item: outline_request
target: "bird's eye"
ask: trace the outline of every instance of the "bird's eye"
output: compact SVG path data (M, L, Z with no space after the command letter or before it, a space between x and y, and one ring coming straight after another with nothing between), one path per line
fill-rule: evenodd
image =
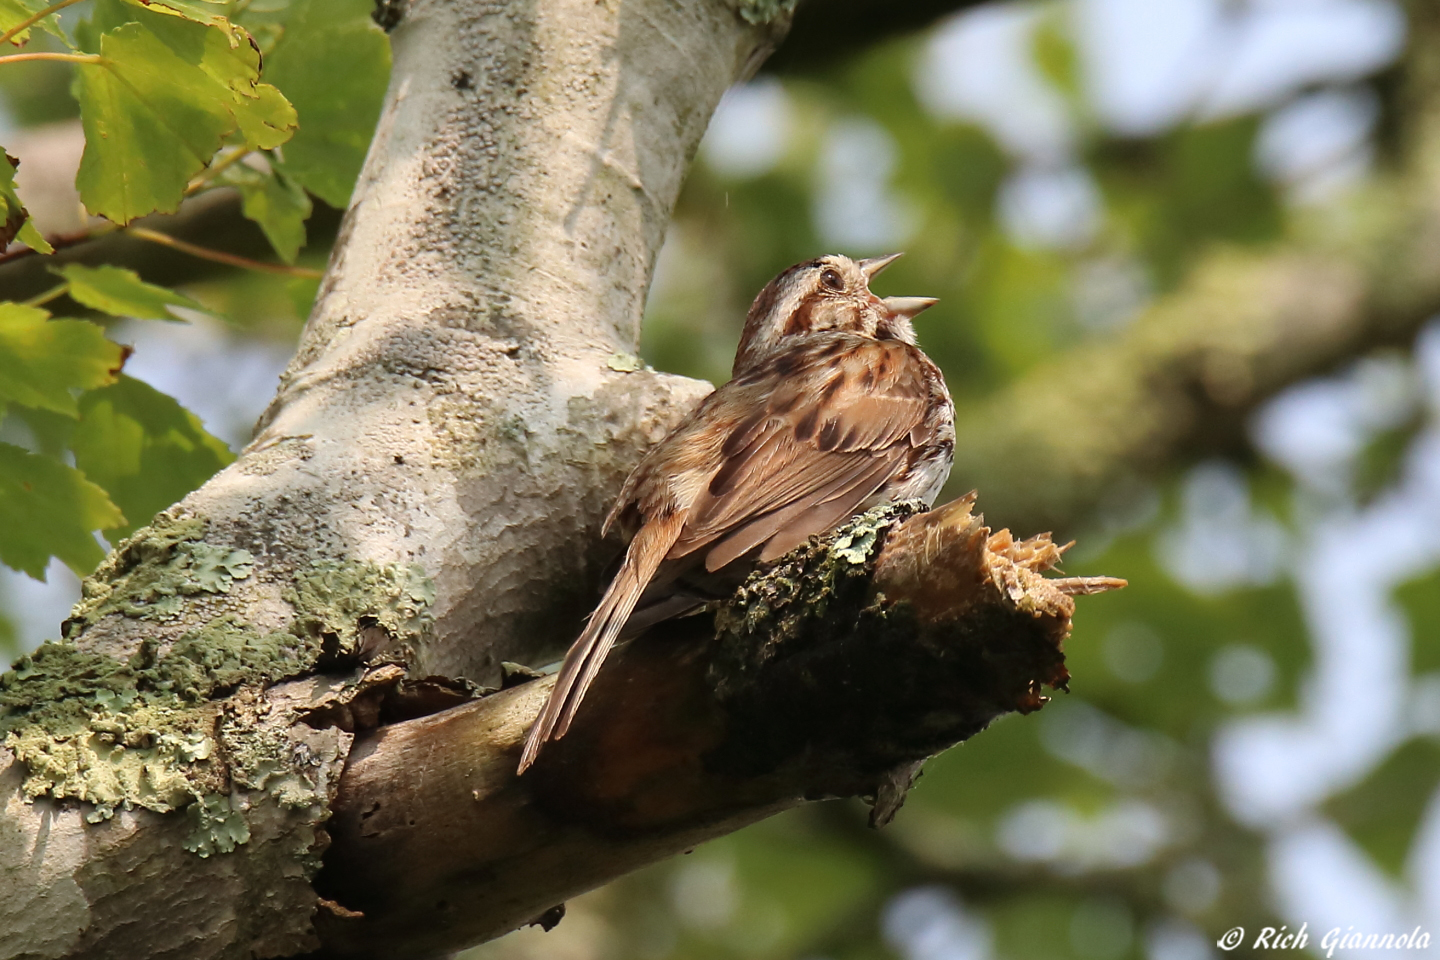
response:
M840 275L834 269L826 269L821 276L821 280L823 284L833 290L839 291L843 289L844 283Z

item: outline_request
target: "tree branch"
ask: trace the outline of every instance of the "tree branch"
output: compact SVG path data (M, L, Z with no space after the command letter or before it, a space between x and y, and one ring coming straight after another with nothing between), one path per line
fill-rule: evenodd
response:
M168 247L198 258L238 268L297 277L320 278L323 274L317 270L285 264L257 260L193 244L145 227L132 226L124 229L132 236Z
M554 683L549 677L437 715L360 734L328 824L333 843L316 886L329 905L316 921L330 957L436 956L532 922L576 893L807 800L860 794L870 797L882 822L897 809L919 761L974 734L1003 712L1039 709L1041 685L1066 685L1061 648L1073 609L1072 596L1122 585L1106 578L1046 580L1041 576L1061 555L1046 536L1016 544L1005 530L991 536L966 499L911 518L905 506L877 509L749 581L717 614L672 621L611 654L569 735L550 746L523 780L514 776L526 729Z
M379 126L299 350L257 437L234 464L119 547L91 578L61 642L47 645L0 684L0 782L6 807L0 838L0 926L6 948L37 957L282 956L315 948L313 878L349 733L299 722L323 704L363 697L368 680L358 663L387 659L426 673L497 683L502 660L543 662L565 647L605 556L596 534L604 508L635 459L710 388L620 362L634 353L645 290L682 180L715 105L734 80L748 76L783 34L784 20L753 24L756 0L472 2L416 1L392 35L395 67Z

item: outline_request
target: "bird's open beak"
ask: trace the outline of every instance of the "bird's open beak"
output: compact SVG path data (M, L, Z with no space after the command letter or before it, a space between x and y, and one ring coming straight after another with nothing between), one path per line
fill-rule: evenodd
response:
M938 299L930 297L886 297L882 302L886 308L891 314L911 319L928 308L938 303Z
M897 259L902 256L904 252L898 252L893 254L865 259L858 261L858 265L868 284L876 276Z

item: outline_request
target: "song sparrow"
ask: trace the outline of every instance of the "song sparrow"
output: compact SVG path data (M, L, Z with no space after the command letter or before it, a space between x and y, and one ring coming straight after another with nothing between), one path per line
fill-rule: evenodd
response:
M911 319L937 301L919 297L878 298L867 289L870 281L901 254L858 261L829 255L788 268L763 289L749 309L730 381L713 393L646 456L630 474L603 526L606 533L615 523L634 535L622 564L584 630L567 653L553 691L529 733L518 771L525 772L548 740L562 738L611 647L641 604L647 624L699 606L694 582L718 571L743 574L753 561L768 562L878 503L914 497L932 503L950 471L954 444L953 407L940 371L916 345Z

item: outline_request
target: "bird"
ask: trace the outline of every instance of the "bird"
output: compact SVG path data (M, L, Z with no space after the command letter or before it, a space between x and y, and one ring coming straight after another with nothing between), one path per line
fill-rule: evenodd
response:
M757 564L767 563L877 504L911 498L931 505L949 475L954 449L954 409L940 369L918 348L911 320L938 300L927 297L876 297L868 284L902 254L856 260L832 253L788 267L763 288L748 310L730 379L654 446L628 476L601 529L604 536L615 526L632 535L622 563L561 665L555 686L528 733L517 773L524 774L546 743L563 737L615 641L661 619L692 611L706 601L695 585L708 577L734 586Z

